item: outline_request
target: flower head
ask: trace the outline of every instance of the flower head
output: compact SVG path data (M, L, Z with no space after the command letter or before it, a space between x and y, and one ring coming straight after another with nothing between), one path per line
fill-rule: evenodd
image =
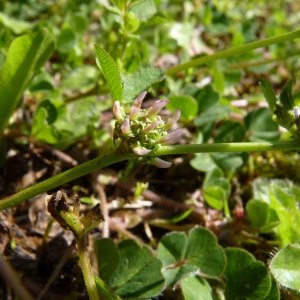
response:
M174 116L165 121L158 113L165 107L168 102L167 100L158 100L148 109L142 109L142 102L147 92L143 92L135 99L127 114L126 110L121 106L119 101L116 101L113 108L113 112L116 118L114 130L114 139L119 141L118 146L118 151L125 152L130 151L142 157L152 152L153 153L159 149L160 145L173 144L179 140L182 133L181 129L178 129L168 132L178 120L180 116L180 111L177 111ZM142 159L159 167L166 168L172 164L156 157L145 157Z

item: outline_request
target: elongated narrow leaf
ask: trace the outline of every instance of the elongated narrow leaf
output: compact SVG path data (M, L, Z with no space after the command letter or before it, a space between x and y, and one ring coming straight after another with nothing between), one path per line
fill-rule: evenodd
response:
M280 98L280 102L286 110L290 110L294 108L295 105L292 93L292 89L294 82L294 80L292 79L287 82L281 93L279 97Z
M19 37L14 40L9 48L6 60L0 72L0 136L3 131L11 115L15 109L24 91L34 76L50 56L54 49L54 41L52 35L46 30L41 30L34 33Z
M96 51L96 55L102 71L104 77L108 85L112 95L114 101L115 100L122 100L123 92L123 87L120 73L117 65L109 53L108 53L101 47L97 45L95 45Z
M260 82L261 87L265 98L268 103L268 105L272 113L274 111L275 105L277 101L276 95L269 81L265 79L261 79Z

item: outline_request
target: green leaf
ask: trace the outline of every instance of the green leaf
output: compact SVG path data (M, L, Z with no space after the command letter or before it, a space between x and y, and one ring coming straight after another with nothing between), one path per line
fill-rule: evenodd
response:
M246 204L246 208L247 216L253 226L258 228L263 226L267 222L269 209L269 205L263 201L259 200L253 200L255 199L251 200Z
M184 262L186 249L187 239L186 235L184 233L176 232L172 232L165 235L160 241L158 246L158 250L157 257L162 261L163 267L163 275L166 282L166 286L171 286L173 285L182 278L184 274L191 272L192 270L185 268Z
M205 111L216 104L218 102L219 98L219 94L216 92L214 90L212 86L213 85L207 85L202 88L198 90L194 96L197 101L199 106L198 110L200 111L198 112L203 112Z
M260 229L260 232L269 232L273 230L274 228L280 224L280 221L277 214L275 210L271 208L269 204L268 204L264 201L255 199L251 199L251 200L247 202L246 207L247 216L252 226L256 227L256 228Z
M102 281L99 277L95 276L94 275L95 282L98 292L99 299L112 300L121 300L109 287L106 283Z
M78 14L73 15L73 13L71 17L70 16L69 24L73 31L77 34L83 34L86 29L88 25L88 20L85 16Z
M227 258L227 264L225 272L226 284L225 291L225 295L226 299L246 299L251 300L264 299L269 293L271 289L271 277L267 270L266 266L261 262L256 260L251 254L244 250L236 248L227 248L225 251Z
M214 300L215 298L211 287L207 281L199 276L189 275L190 276L185 276L180 282L181 287L183 295L185 300L192 300L199 299L199 295L201 295L201 300Z
M156 296L162 291L164 284L164 279L161 273L161 262L153 256L148 248L139 246L135 241L131 240L122 241L118 246L120 256L120 260L117 268L110 278L110 285L118 295L124 298L131 298L135 299L140 298L148 298Z
M17 35L19 35L27 32L32 28L32 24L31 23L16 19L12 18L5 14L0 12L0 20L1 26L3 23L3 25L11 30Z
M101 103L94 97L84 98L65 104L60 104L55 107L56 111L56 118L51 120L49 118L51 114L50 108L54 109L52 104L46 107L43 101L34 114L34 120L32 128L32 134L39 140L54 145L58 148L63 149L74 143L83 137L92 134L96 129L99 123L99 114L103 108Z
M193 159L191 161L191 166L197 170L204 172L209 172L214 169L217 168L223 169L221 170L227 174L233 173L232 172L243 165L243 158L241 154L237 153L197 153Z
M55 107L49 100L44 100L46 101L41 102L37 108L34 115L33 120L33 124L31 134L38 140L51 144L56 144L59 140L59 133L51 124L56 120L57 116L57 111Z
M277 283L274 277L272 275L271 277L271 288L268 294L264 299L265 300L280 300L280 291Z
M240 142L244 140L246 131L244 126L238 122L228 121L224 120L226 121L223 121L221 126L217 129L217 133L215 138L215 142L231 143L232 142Z
M247 129L247 135L249 136L249 140L253 142L268 141L277 141L280 136L277 124L272 120L272 116L270 112L267 108L259 108L249 113L245 118L245 125Z
M292 79L288 81L283 89L280 94L279 99L280 102L283 106L285 110L291 110L293 109L295 105L294 100L292 93L292 89L294 82L294 80Z
M214 161L209 153L197 153L194 158L190 161L191 166L195 169L201 172L208 172L212 170L217 167Z
M142 0L140 1L135 2L137 3L133 3L130 9L130 10L136 14L139 19L145 21L152 17L157 11L155 4L153 0Z
M280 236L281 242L283 246L288 245L286 244L300 243L300 234L299 230L300 226L300 213L298 201L299 197L299 193L295 192L295 187L291 186L291 183L285 183L285 187L284 185L280 186L278 183L281 181L272 181L270 188L270 203L271 207L275 210L278 216L280 223L276 228L276 233Z
M113 100L122 100L123 96L123 87L120 72L117 65L111 56L101 47L97 45L95 45L96 51L96 55L102 71L104 77L108 85L112 95Z
M6 59L0 73L0 137L10 117L16 108L24 91L28 86L34 76L47 60L50 56L54 49L54 41L52 35L46 30L42 30L16 38L12 43L8 51Z
M143 91L147 90L152 84L163 80L164 78L164 74L160 69L152 67L143 67L145 68L141 68L132 74L124 76L124 94L123 99L122 99L124 103L131 103L136 97L138 95Z
M220 168L216 168L206 174L203 184L203 191L204 197L206 201L209 205L215 209L219 210L223 209L225 203L228 199L231 190L231 186L228 180L224 177L223 173Z
M57 48L59 52L65 53L69 52L73 49L76 42L76 36L74 31L70 28L66 27L61 30L57 39Z
M298 291L300 290L300 249L299 244L291 244L293 245L288 245L277 253L273 258L269 266L271 271L273 275L280 285Z
M166 285L169 286L176 284L180 280L188 274L194 274L194 272L199 272L205 276L218 277L222 275L225 267L225 255L222 247L218 245L216 238L208 229L198 227L198 228L191 229L187 237L184 233L173 232L165 235L160 241L158 248L158 258L162 261L163 267L163 274L166 280Z
M238 153L213 153L212 152L211 157L215 163L215 165L221 169L225 174L229 174L231 173L238 168L242 166L244 161L243 160L242 154Z
M227 199L225 191L219 186L210 186L203 189L203 193L205 200L208 204L211 207L217 210L222 210L224 206L224 204Z
M187 95L175 95L177 96L173 96L169 97L169 102L167 106L167 108L171 110L171 111L180 110L181 112L181 119L185 121L190 121L194 119L196 117L198 109L198 104L196 100L192 97Z
M196 126L201 126L206 125L209 123L222 120L228 118L230 115L231 110L230 107L218 103L210 107L199 115L197 117L194 122Z
M216 238L214 234L208 230L200 227L191 229L188 236L186 252L185 256L189 265L196 266L202 274L213 277L217 277L222 275L224 271L225 267L225 256L223 248L219 245Z
M107 283L108 283L112 275L116 269L118 265L120 260L120 256L119 251L112 239L107 238L103 238L101 239L95 239L94 241L95 253L97 261L99 276L100 277Z
M98 69L94 66L87 65L83 65L68 71L68 74L65 75L61 82L62 86L66 89L70 89L74 90L79 91L83 94L88 91L92 89L95 85L95 81L96 82L99 75L98 73Z
M299 208L300 188L288 180L280 180L276 179L270 180L259 178L253 182L253 185L254 198L261 200L268 204L270 208L267 223L262 228L263 231L267 232L267 230L273 229L276 225L275 232L283 246L289 244L300 243L300 235L299 231L300 223L300 212Z
M268 103L269 108L271 111L273 113L277 100L276 94L275 93L272 87L272 86L269 81L265 79L261 79L260 82L261 88L265 98Z

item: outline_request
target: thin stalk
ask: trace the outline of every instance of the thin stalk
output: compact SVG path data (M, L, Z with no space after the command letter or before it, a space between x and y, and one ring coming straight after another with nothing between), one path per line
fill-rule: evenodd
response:
M170 68L166 71L166 75L170 76L181 71L184 71L190 68L209 63L214 61L220 59L226 58L232 56L237 56L248 51L267 46L274 44L276 44L295 39L300 37L300 30L296 30L288 33L253 42L240 46L235 47L224 50L214 54L194 59L189 61Z
M281 61L286 60L290 58L295 56L299 56L300 52L300 51L295 52L289 53L287 55L274 58L265 59L257 61L252 61L236 63L228 65L228 69L232 70L233 69L238 69L243 68L243 69L260 66L263 65Z
M133 156L128 154L126 155L121 155L114 152L107 155L102 155L96 158L75 167L61 173L29 187L24 189L13 195L5 198L0 201L0 211L7 208L12 207L21 203L38 195L62 185L85 175L107 166L118 162L132 158Z
M122 161L136 158L137 156L130 154L119 154L115 152L107 155L101 156L61 173L25 189L11 196L5 198L0 201L0 211L10 207L12 207L36 196L47 191L58 187L73 180L102 168L113 164ZM285 151L300 150L300 145L299 141L292 141L290 142L255 142L249 143L245 142L241 143L225 143L203 144L194 144L182 145L164 146L155 152L157 153L151 153L145 156L182 155L180 154L186 154L216 152L251 152L274 151Z
M154 154L158 156L165 155L176 155L194 153L232 152L252 152L275 151L279 151L300 150L300 141L293 141L291 142L256 142L226 143L200 144L177 145L169 146L165 146L161 147L158 151Z
M86 235L82 236L82 237L78 238L77 243L78 252L80 263L86 286L89 297L90 300L100 300L97 289L93 273L89 255L87 250L86 243Z

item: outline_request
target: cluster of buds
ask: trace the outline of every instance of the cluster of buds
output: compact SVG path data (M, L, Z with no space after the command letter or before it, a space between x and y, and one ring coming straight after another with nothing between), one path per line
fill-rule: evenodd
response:
M180 139L182 132L181 128L170 131L178 120L180 116L180 111L176 111L176 113L165 121L158 114L161 110L168 102L167 100L158 100L154 102L153 106L148 109L141 109L142 102L147 92L142 92L134 101L129 111L127 113L118 100L114 103L113 112L116 118L116 121L114 129L114 141L118 140L118 151L124 153L133 152L148 162L162 168L168 168L172 164L157 157L142 157L150 153L155 153L161 145L174 144Z

